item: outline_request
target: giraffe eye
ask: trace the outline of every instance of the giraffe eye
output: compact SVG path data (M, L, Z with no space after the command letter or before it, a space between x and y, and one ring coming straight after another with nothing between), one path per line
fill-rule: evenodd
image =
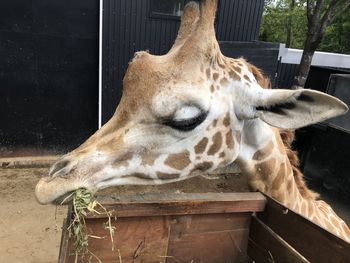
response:
M194 118L198 116L202 113L201 109L196 106L192 105L185 105L176 111L172 118L176 121L178 120L182 120Z
M174 129L181 131L190 131L197 127L199 125L205 120L207 116L207 112L198 112L200 113L196 116L191 118L185 119L176 119L166 120L162 123Z

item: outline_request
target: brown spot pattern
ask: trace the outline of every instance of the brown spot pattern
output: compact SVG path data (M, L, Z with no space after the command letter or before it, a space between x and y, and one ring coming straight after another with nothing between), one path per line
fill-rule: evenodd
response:
M191 161L189 157L190 155L189 151L185 151L177 154L173 154L169 155L165 161L165 164L168 166L178 170L182 170L183 169L189 165Z
M226 79L225 77L220 80L220 85L223 86L227 85L228 83L227 77Z
M232 132L232 130L229 130L226 134L226 145L229 149L233 149L234 147L234 142Z
M114 161L112 164L112 167L122 167L120 166L126 167L130 164L129 163L128 161L132 159L133 155L132 153L128 153L126 154L119 159Z
M143 157L142 155L142 160L141 165L147 165L151 166L155 164L154 163L158 156L152 155L144 155Z
M121 142L119 142L115 139L111 139L107 141L103 141L103 142L98 144L96 148L97 148L97 150L105 152L113 152L115 150L115 146L119 144Z
M208 143L208 138L205 137L201 139L194 148L195 149L195 153L198 154L200 154L204 152Z
M273 149L273 143L271 140L266 146L259 150L253 155L252 159L255 160L260 160L264 159L270 155Z
M191 172L198 171L196 170L201 171L206 171L210 169L211 167L212 169L213 163L214 162L208 162L207 161L197 164Z
M213 83L210 87L210 90L213 94L215 90L215 89L213 85Z
M229 72L229 76L231 79L238 80L240 79L239 75L234 71L232 70L230 71Z
M206 75L208 79L210 79L211 73L210 68L207 68L206 71Z
M241 73L241 67L237 66L233 66L233 68L237 73Z
M250 78L246 75L243 76L244 78L247 82L251 83L251 82Z
M226 125L226 127L230 126L230 117L229 113L226 113L225 118L224 116L223 123L225 127Z
M214 73L213 75L213 79L216 81L218 79L219 75L218 73Z
M276 176L273 180L272 187L272 189L279 189L282 184L283 184L285 176L285 165L283 162L280 166L280 167Z
M222 143L222 137L221 132L218 132L213 136L212 141L213 141L212 144L209 149L207 153L209 155L213 155L220 150Z
M219 158L224 158L226 154L225 153L224 151L219 154Z
M258 176L261 176L262 180L267 180L271 174L274 170L275 168L276 160L275 159L271 159L257 164L255 166L256 172Z
M180 175L178 174L171 173L173 174L171 174L169 173L158 172L156 173L159 179L164 180L168 180L175 179L179 178Z
M225 64L221 63L221 60L219 59L218 58L217 62L219 66L220 67L224 69L226 68Z
M293 180L291 179L289 179L287 183L287 190L290 195L292 194L293 186Z

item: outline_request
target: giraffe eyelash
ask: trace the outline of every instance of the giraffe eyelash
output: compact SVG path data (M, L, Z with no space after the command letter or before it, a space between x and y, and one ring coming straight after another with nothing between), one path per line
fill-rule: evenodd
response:
M165 120L164 119L163 124L177 130L182 131L190 131L192 130L201 124L206 118L208 114L208 112L204 112L193 118L180 120L175 120L173 119L169 120Z

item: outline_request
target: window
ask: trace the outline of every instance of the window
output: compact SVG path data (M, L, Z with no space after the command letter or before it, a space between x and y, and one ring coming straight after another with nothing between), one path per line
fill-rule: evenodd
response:
M184 0L151 0L151 17L170 18L180 18L181 15L186 1Z

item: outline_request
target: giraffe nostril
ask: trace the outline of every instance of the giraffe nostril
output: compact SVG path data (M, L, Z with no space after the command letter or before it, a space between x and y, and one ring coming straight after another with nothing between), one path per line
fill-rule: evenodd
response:
M49 173L50 176L54 175L57 172L61 170L67 166L70 162L67 160L62 160L57 162L56 162L51 169ZM66 170L65 168L64 170Z

